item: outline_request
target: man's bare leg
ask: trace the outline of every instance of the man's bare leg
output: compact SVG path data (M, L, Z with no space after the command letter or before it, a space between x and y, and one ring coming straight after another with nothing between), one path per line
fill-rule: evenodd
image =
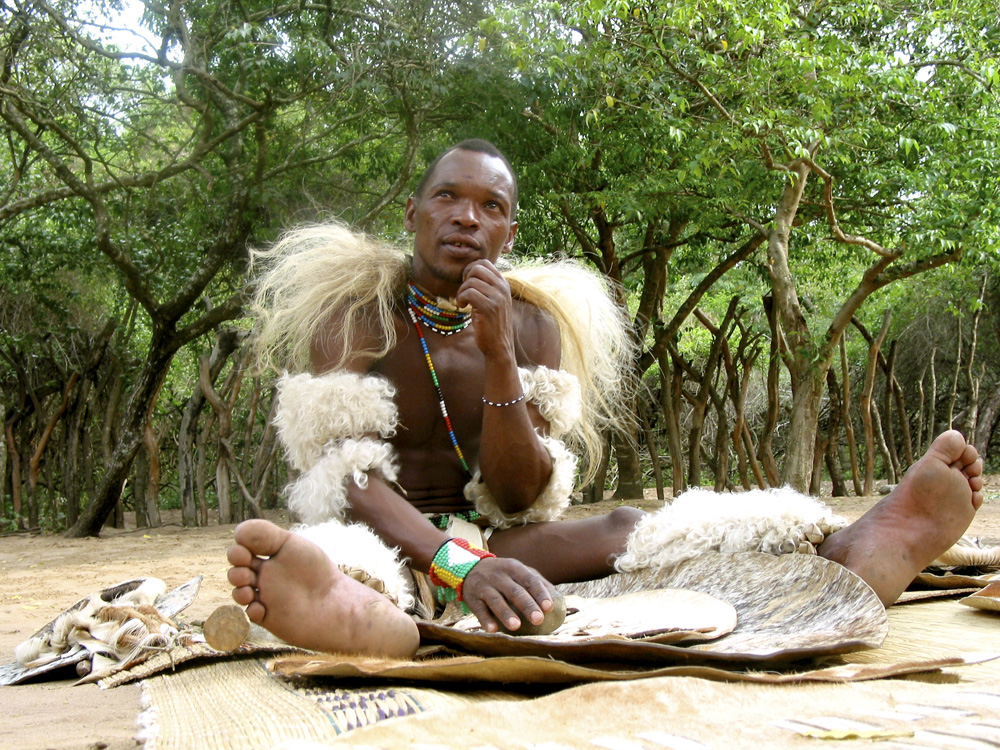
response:
M233 600L246 608L249 619L292 645L317 651L355 653L407 658L414 654L419 644L419 635L414 621L384 596L343 574L319 547L301 537L264 520L251 520L236 526L234 544L226 554L232 567L228 572L228 580L234 585Z
M982 503L982 463L975 448L957 431L948 431L938 436L926 454L910 468L898 486L856 522L830 536L818 549L821 555L850 569L868 583L887 607L893 603L922 569L953 545L968 528Z

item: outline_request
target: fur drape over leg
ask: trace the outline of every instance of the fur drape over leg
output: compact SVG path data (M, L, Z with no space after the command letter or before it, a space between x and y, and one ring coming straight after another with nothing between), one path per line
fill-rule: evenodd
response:
M754 551L776 554L802 552L815 554L817 546L829 535L848 524L846 519L834 514L822 503L787 487L741 493L719 493L702 489L689 490L658 511L641 519L627 541L626 551L614 564L621 573L644 569L665 570L693 557L712 551L727 553Z
M414 598L409 574L400 559L398 549L389 547L366 525L357 523L346 525L334 519L320 524L311 526L295 525L290 530L319 546L343 572L386 596L404 611L410 611L414 605Z

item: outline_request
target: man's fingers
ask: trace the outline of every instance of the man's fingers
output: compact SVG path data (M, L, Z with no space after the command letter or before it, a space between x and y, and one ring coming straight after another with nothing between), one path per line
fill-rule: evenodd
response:
M502 276L494 264L489 261L481 258L470 263L463 269L463 282L474 276L486 279L494 278L492 279L502 278Z
M465 602L466 604L479 621L481 626L486 632L493 633L499 631L499 624L492 615L488 607L482 601L471 599L466 597Z
M548 581L540 576L536 576L525 586L527 594L539 609L539 616L537 620L532 617L531 619L534 624L540 624L542 617L542 613L552 611L556 595L554 588Z
M502 558L490 558L479 563L468 576L463 587L466 603L488 632L495 632L501 622L506 630L517 631L525 620L534 625L542 624L546 612L553 610L556 593L554 587L536 571L515 560Z
M507 630L516 630L521 624L517 615L502 594L492 587L475 599L466 598L466 603L479 620L482 627L488 632L496 632L501 622Z

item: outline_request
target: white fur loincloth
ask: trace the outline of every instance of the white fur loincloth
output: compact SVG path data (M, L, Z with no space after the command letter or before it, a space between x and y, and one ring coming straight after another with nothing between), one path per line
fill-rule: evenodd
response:
M830 534L847 525L846 519L835 514L820 502L786 487L735 493L721 493L699 488L687 491L658 511L641 519L627 541L626 551L614 564L621 573L644 569L663 570L707 552L731 553L749 551L782 554L801 552L815 554L817 546Z

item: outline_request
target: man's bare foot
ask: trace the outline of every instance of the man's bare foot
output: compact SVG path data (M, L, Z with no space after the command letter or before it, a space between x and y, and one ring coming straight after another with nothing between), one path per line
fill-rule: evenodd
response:
M343 574L319 547L303 538L264 520L251 520L240 524L235 531L235 543L226 554L231 567L227 577L234 587L232 599L246 608L249 619L292 645L317 651L355 653L407 658L414 654L419 644L419 635L414 621L382 595Z
M854 523L830 536L818 549L821 555L843 565L857 574L868 583L887 607L893 603L922 569L953 545L968 528L983 501L982 463L975 448L967 443L961 433L951 430L938 436L926 454L910 468L899 485L885 498Z

